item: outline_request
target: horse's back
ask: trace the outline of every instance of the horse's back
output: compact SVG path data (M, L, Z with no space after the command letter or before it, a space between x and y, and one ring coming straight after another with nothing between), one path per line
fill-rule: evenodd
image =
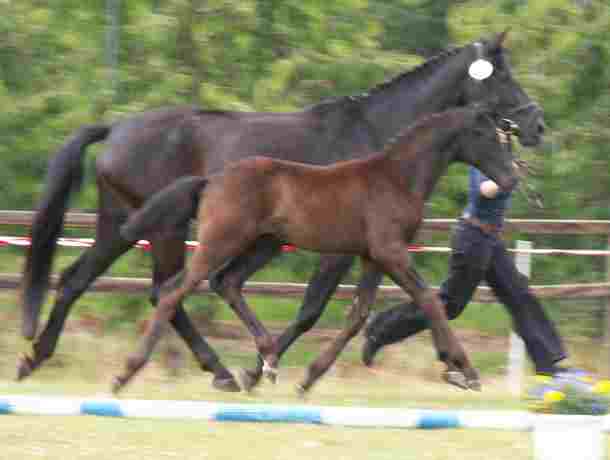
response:
M107 147L105 152L97 158L96 165L97 175L103 178L103 182L112 188L133 205L137 205L147 197L185 175L202 174L204 165L196 147L197 121L202 112L200 108L189 106L179 106L138 113L115 122L106 143ZM209 116L222 116L217 114Z

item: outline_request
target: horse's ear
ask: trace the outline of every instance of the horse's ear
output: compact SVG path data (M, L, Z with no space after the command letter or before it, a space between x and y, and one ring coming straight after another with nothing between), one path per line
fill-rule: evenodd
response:
M502 32L498 33L494 41L493 42L493 47L496 49L501 48L504 44L508 34L510 30L510 27L508 27Z

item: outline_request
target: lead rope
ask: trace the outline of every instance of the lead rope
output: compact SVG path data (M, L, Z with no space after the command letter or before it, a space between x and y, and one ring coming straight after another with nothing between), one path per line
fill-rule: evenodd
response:
M520 158L515 158L513 161L517 169L517 172L521 180L519 181L518 188L530 206L535 206L539 209L544 209L543 195L534 188L531 183L527 181L527 178L538 174L534 169L527 161ZM512 129L501 129L507 138L509 151L512 153Z

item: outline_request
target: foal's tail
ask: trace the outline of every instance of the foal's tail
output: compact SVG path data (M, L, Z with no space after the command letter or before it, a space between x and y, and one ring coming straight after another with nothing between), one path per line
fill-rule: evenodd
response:
M27 339L33 339L37 331L40 308L44 301L49 287L49 278L57 240L63 229L65 215L71 192L79 190L83 176L83 159L87 146L105 139L111 130L109 125L91 125L80 128L73 137L65 143L56 155L49 163L45 188L33 221L30 234L31 243L26 256L21 289L21 296L23 312L22 335Z
M140 239L149 238L151 234L156 233L171 232L188 224L189 220L195 217L199 203L200 193L209 181L201 176L187 176L179 179L155 194L145 202L143 206L130 215L126 223L122 225L120 231L123 238L134 242Z

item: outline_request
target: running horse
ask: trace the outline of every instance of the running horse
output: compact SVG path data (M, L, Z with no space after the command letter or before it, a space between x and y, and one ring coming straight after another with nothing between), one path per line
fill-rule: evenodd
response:
M139 208L148 197L179 178L190 175L205 176L221 170L226 164L244 157L259 154L311 164L328 165L340 160L362 157L378 150L403 127L422 115L478 101L490 103L499 117L512 118L521 128L520 142L525 146L536 146L540 141L543 128L542 109L533 102L513 78L503 43L507 35L503 32L488 40L482 40L441 53L419 66L373 88L361 95L331 99L294 113L253 113L203 110L181 107L141 113L111 124L99 124L82 127L62 147L49 164L46 184L31 229L31 245L26 256L21 293L23 315L22 334L27 340L34 340L31 352L21 357L18 364L18 379L25 378L52 356L72 305L111 264L131 247L131 242L121 237L119 229L130 213ZM70 196L82 182L84 156L89 145L106 139L107 151L97 157L98 214L95 243L61 274L54 303L44 329L38 334L40 310L48 292L50 275L58 238L61 233ZM279 338L280 355L300 335L313 326L342 278L354 263L354 256L325 254L309 285L298 318ZM281 244L275 238L261 238L257 244L210 278L211 287L239 312L242 303L241 288L246 279L281 252ZM213 373L213 386L226 391L239 391L233 376L195 328L183 308L179 306L170 323L192 351L202 370ZM184 242L188 231L185 227L152 237L153 279L151 302L156 305L160 286L183 268L185 259ZM493 64L493 73L482 82L469 77L469 66L480 57ZM257 369L246 374L254 384L261 376L262 363L259 359ZM253 322L253 335L269 335Z
M363 264L363 278L373 282L362 284L348 317L348 324L332 344L310 367L299 389L304 393L330 367L349 340L357 334L366 320L382 273L387 274L421 306L431 324L432 335L439 359L447 365L447 372L462 373L466 388L480 389L479 376L449 326L443 305L409 262L408 244L412 242L423 220L424 206L439 179L453 162L459 161L476 167L506 190L511 190L517 182L511 151L500 138L494 120L486 109L466 107L426 116L405 130L380 153L365 158L338 162L329 166L317 166L259 156L244 159L227 166L223 172L206 178L194 176L181 179L156 194L129 218L121 230L123 237L134 242L189 218L193 201L198 201L198 245L186 270L164 285L155 314L142 338L139 350L128 358L124 372L114 379L113 391L118 392L148 361L155 345L180 304L211 273L248 249L262 236L269 236L315 252L359 256ZM275 374L278 358L275 343L257 342L266 369ZM245 322L257 317L250 311L242 318Z

